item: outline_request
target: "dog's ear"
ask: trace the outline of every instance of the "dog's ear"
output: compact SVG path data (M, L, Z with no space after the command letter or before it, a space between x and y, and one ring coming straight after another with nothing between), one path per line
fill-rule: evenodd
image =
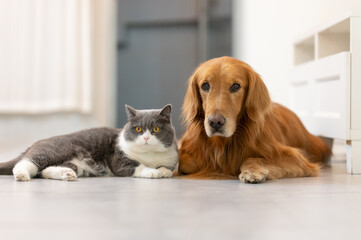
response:
M249 118L253 121L259 121L259 120L263 121L265 115L271 108L271 101L268 90L265 84L259 75L254 70L250 69L248 72L249 85L246 99L245 104L245 111Z
M195 71L188 81L188 88L185 96L184 103L182 109L183 116L183 120L185 123L189 123L193 121L202 115L203 110L202 109L202 102L197 83L197 71Z

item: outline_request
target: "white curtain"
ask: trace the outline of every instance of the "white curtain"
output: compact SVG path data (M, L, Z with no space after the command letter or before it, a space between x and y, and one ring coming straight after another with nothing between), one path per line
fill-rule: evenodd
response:
M90 0L0 0L0 113L40 114L44 113L73 111L87 113L91 111L92 64L91 11Z

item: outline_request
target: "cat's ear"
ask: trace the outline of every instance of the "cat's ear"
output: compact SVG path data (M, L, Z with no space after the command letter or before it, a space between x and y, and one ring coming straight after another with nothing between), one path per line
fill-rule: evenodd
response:
M129 118L133 117L137 115L137 111L132 107L126 104L125 103L125 107L128 118Z
M173 107L169 104L167 105L160 111L159 115L165 117L169 120L170 120L170 116L172 108Z

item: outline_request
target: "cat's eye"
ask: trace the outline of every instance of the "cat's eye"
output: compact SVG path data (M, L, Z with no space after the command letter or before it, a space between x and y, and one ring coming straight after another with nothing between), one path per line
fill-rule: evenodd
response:
M236 92L239 91L241 87L238 83L234 83L230 88L231 93L232 92Z
M209 83L203 83L201 87L203 91L208 92L209 92L210 87Z
M142 132L142 128L138 126L138 127L135 128L135 129L138 133Z
M158 131L159 133L160 128L158 127L154 127L153 130L153 132L157 133Z

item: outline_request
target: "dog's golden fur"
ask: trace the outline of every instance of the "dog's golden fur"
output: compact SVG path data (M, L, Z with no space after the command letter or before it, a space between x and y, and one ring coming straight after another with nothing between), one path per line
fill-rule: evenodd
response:
M267 88L258 74L246 63L230 57L222 57L209 60L198 67L190 78L187 92L184 100L183 111L184 120L189 125L181 141L179 167L179 172L197 178L209 177L214 178L226 178L239 177L242 182L261 182L267 179L274 179L290 177L318 176L320 169L320 165L327 162L330 155L330 149L322 139L311 134L306 130L297 116L286 108L271 101ZM222 114L226 120L222 134L213 134L208 123L208 117L213 114ZM230 87L235 83L239 84L241 88L235 92L230 91ZM203 83L208 83L210 87L209 91L203 91L201 87Z

